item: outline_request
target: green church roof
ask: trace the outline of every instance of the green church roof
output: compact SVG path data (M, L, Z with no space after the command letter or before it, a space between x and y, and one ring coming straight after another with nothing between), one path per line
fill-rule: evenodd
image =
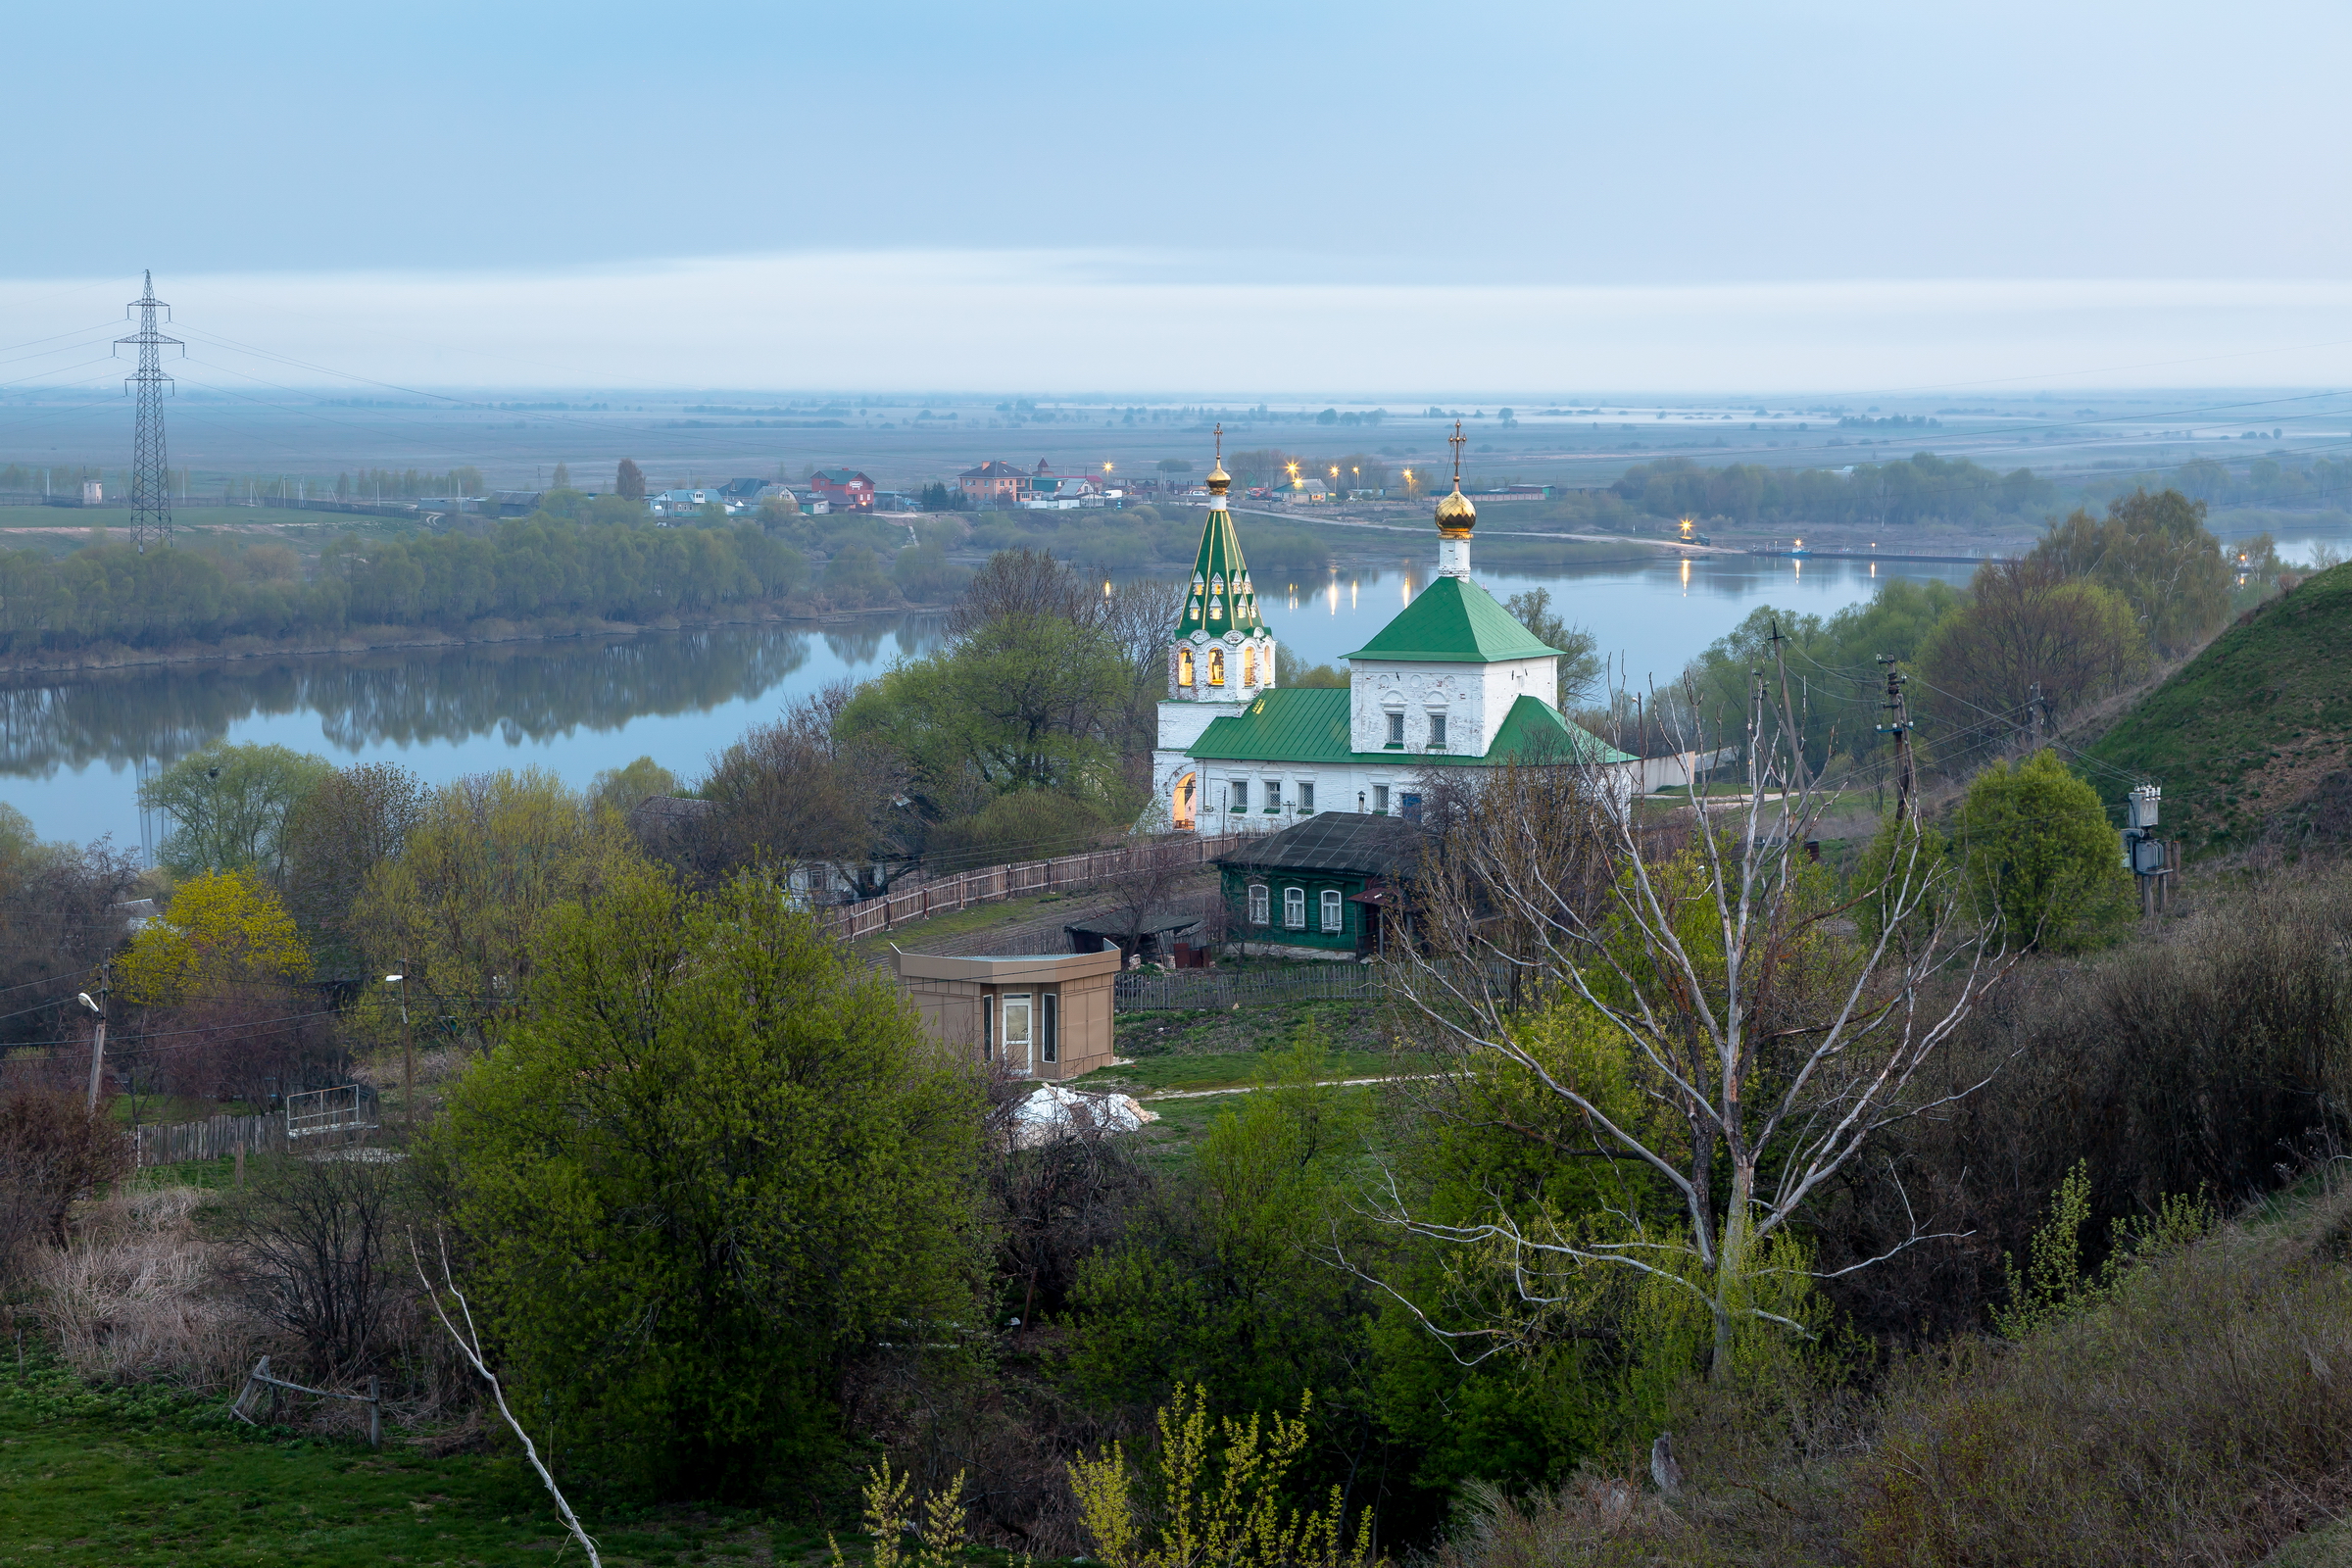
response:
M1441 576L1391 621L1365 647L1345 658L1420 662L1483 662L1560 655L1528 630L1484 588L1464 577Z
M1249 634L1264 628L1231 515L1221 501L1207 514L1188 592L1187 604L1174 634L1181 639L1202 630L1217 638L1233 631Z
M1332 688L1281 688L1265 692L1240 714L1214 719L1186 754L1193 759L1219 761L1264 761L1406 767L1482 765L1512 760L1535 761L1574 760L1587 762L1611 763L1637 760L1567 720L1541 699L1523 695L1516 699L1492 747L1484 756L1382 750L1360 754L1350 749L1350 691Z

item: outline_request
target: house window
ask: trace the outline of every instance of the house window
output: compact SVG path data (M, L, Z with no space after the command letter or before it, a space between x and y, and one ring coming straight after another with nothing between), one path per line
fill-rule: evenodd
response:
M1328 934L1339 934L1343 928L1343 902L1341 893L1335 889L1322 890L1319 897L1321 930Z
M1248 920L1252 925L1263 926L1270 923L1270 899L1269 890L1265 885L1252 883L1248 888Z
M1229 808L1236 811L1246 810L1249 806L1249 783L1243 780L1231 780L1229 784Z
M1208 685L1221 686L1225 684L1224 659L1222 650L1212 648L1208 654Z
M985 995L980 1000L982 1056L984 1061L994 1059L995 998Z
M1429 744L1433 750L1444 748L1446 744L1446 715L1442 712L1434 712L1429 715Z
M1285 911L1284 924L1288 929L1304 930L1306 923L1306 899L1304 889L1292 887L1285 890Z
M1392 711L1386 714L1387 724L1387 746L1402 746L1404 738L1404 714L1400 711Z
M1193 654L1190 649L1179 650L1178 659L1178 684L1182 687L1192 687L1195 683L1195 674Z
M1390 788L1385 785L1372 786L1373 811L1377 814L1386 814L1390 808Z
M1058 1062L1058 992L1046 992L1042 998L1042 1059L1049 1063Z
M1310 781L1300 781L1296 787L1296 808L1302 813L1312 813L1315 809L1315 785Z
M1279 810L1281 804L1281 780L1270 780L1267 785L1265 805L1265 809L1269 811Z
M1022 1068L1028 1067L1033 1059L1031 1054L1033 1019L1032 997L1029 993L1005 994L1002 999L1003 1040L1004 1058L1008 1064Z

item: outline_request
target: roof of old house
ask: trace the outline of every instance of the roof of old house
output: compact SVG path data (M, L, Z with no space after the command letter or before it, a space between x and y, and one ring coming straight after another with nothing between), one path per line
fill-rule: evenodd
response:
M1216 861L1222 867L1263 871L1293 869L1396 877L1411 874L1434 835L1421 825L1396 816L1344 811L1321 812L1278 833L1250 840Z
M1182 931L1200 923L1203 916L1199 909L1154 907L1145 911L1131 929L1135 935L1152 935ZM1131 934L1130 918L1125 913L1114 911L1065 925L1065 931L1103 938L1124 938Z
M820 468L812 477L811 483L820 482L835 485L845 485L855 482L861 481L871 486L872 480L860 471L845 467Z
M1213 719L1186 755L1203 760L1353 764L1413 768L1490 764L1505 760L1614 763L1636 760L1562 717L1554 708L1530 695L1517 698L1486 754L1405 752L1397 749L1356 753L1350 745L1350 690L1334 688L1281 688L1263 693L1240 714Z
M1487 589L1464 577L1441 576L1391 621L1365 647L1344 657L1402 662L1484 662L1558 656L1562 652L1545 645L1503 608Z

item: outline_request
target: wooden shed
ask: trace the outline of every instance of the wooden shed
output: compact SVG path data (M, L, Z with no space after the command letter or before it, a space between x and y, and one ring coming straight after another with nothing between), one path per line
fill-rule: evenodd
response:
M1124 960L1114 947L1100 953L971 956L947 956L901 953L895 958L900 987L916 1005L927 1031L944 1043L967 1051L979 1061L1002 1060L1015 1074L1047 1080L1068 1079L1109 1064L1113 1055L1112 983Z

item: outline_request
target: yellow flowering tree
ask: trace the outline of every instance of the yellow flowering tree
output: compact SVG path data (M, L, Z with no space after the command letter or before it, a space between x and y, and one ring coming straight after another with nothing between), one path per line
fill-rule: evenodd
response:
M278 898L249 869L199 876L181 884L172 899L168 917L143 927L121 962L119 990L130 1002L152 1005L172 1004L231 986L295 981L309 976L313 964L292 918Z

